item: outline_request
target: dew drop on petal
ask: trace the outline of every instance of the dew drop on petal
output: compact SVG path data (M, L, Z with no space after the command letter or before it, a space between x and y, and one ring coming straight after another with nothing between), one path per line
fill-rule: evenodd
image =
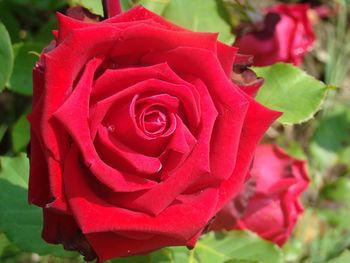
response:
M108 125L107 128L108 131L113 133L115 130L115 125Z

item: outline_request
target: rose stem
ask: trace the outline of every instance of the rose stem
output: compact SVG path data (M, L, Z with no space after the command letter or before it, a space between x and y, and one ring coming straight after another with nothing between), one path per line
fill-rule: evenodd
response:
M105 18L109 18L119 14L122 12L120 1L121 0L102 0L103 7L104 11Z

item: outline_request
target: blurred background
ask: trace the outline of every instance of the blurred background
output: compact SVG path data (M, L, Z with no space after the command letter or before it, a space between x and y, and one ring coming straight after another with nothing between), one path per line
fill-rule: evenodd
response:
M303 197L305 212L299 221L291 239L281 250L282 259L278 262L306 262L310 263L337 262L350 262L350 72L350 0L281 1L259 0L244 1L224 0L122 0L123 8L127 9L139 3L179 24L198 31L219 31L221 40L228 44L233 44L238 27L244 23L249 23L260 17L263 9L278 2L291 3L309 3L311 7L308 14L316 35L316 42L300 67L313 76L331 87L325 102L315 118L302 124L285 126L277 123L267 133L264 141L278 144L295 157L308 160L311 180L310 187ZM29 124L25 116L30 112L32 88L31 70L41 51L53 39L51 31L57 27L55 13L57 11L65 13L69 7L80 5L99 15L103 15L100 0L0 0L0 262L83 262L82 258L74 253L64 252L60 246L47 245L40 240L41 222L41 210L27 204L27 193L28 161L26 157L26 149L29 142ZM158 257L138 257L133 259L117 260L112 262L161 262Z

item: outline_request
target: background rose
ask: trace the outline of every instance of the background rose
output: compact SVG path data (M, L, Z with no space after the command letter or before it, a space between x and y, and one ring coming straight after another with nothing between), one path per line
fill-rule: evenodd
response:
M309 6L306 4L278 4L266 10L265 20L252 26L242 26L241 30L234 44L239 48L241 53L254 55L254 64L257 66L263 66L270 65L277 62L285 62L297 65L301 64L305 55L310 49L315 40L313 29L308 17Z
M217 42L215 34L187 32L140 7L136 7L128 12L99 23L86 23L58 14L59 26L55 41L45 49L33 72L34 85L33 110L29 117L32 127L29 201L44 208L44 221L43 238L50 243L63 243L65 248L78 250L89 259L93 259L96 253L100 260L148 252L169 245L182 245L193 246L205 227L218 210L240 190L257 143L268 126L279 114L260 105L238 88L229 78L237 50Z
M226 230L237 229L247 229L255 232L263 238L271 241L279 245L283 245L290 236L299 216L303 211L299 198L301 194L305 191L308 185L308 179L305 161L295 159L287 154L281 149L274 145L260 145L257 149L251 171L251 177L240 195L225 206L223 210L219 212L216 220L211 227L215 230L226 229Z

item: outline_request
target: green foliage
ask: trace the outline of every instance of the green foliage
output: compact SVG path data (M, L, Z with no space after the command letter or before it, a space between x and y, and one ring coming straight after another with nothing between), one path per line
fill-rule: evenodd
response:
M193 263L261 263L283 263L283 256L281 250L275 245L261 239L253 233L241 231L235 231L228 233L209 233L202 237L197 243L194 249L190 250L184 247L173 247L161 250L144 257L133 257L125 259L117 259L112 262L114 263L121 263L125 262L136 263L186 263L184 262Z
M346 177L341 177L329 184L328 184L323 188L321 192L321 196L327 203L327 204L331 206L336 204L336 207L333 209L328 209L325 207L320 210L320 215L332 225L337 227L339 229L344 229L350 231L350 224L349 226L350 218L350 179Z
M339 178L339 179L323 188L322 194L324 198L350 205L350 180L347 178L343 177Z
M0 67L0 91L4 88L8 81L10 77L12 71L13 63L13 55L10 37L4 25L3 25L0 20L0 62L1 60Z
M339 86L343 84L347 74L349 73L350 67L349 59L350 53L350 29L346 26L349 22L348 13L350 4L345 0L339 0L338 3L340 4L339 9L339 14L336 18L336 27L332 27L327 31L327 51L328 55L326 63L325 74L325 81L327 84L331 84Z
M32 70L34 66L36 61L38 60L38 56L45 45L38 43L22 43L14 46L15 59L13 71L10 81L10 89L13 91L23 95L32 95L32 79L31 81Z
M12 141L12 145L14 152L26 151L25 150L27 145L28 145L30 138L30 128L29 123L26 117L28 112L26 112L17 120L12 129L11 135Z
M0 19L6 28L9 34L12 41L13 42L14 42L18 41L19 37L19 33L20 27L19 23L16 18L14 13L12 12L13 10L13 5L7 1L0 1Z
M68 0L69 4L72 6L82 6L90 10L92 13L103 16L104 15L103 12L102 2L101 1L93 0Z
M139 0L139 2L137 2L146 8L153 11L154 12L160 15L161 15L164 13L165 7L166 9L171 1L172 0Z
M125 11L131 8L132 8L133 4L133 0L121 0L121 2L120 0L123 11Z
M225 262L229 260L244 260L255 261L263 263L278 263L283 262L283 258L281 250L275 245L261 239L252 233L241 231L233 231L225 235L223 234L216 234L211 233L207 235L201 240L198 243L194 250L195 256L202 263L221 262Z
M7 130L7 125L5 124L1 124L0 127L0 143L3 138Z
M284 124L295 124L304 122L312 118L316 112L320 109L321 105L325 98L327 90L327 86L323 83L315 79L300 69L291 65L282 63L278 63L267 67L258 67L254 68L257 74L265 79L265 83L258 93L257 98L262 104L273 109L283 112L283 114L279 119L280 122Z
M331 230L326 233L321 237L313 242L311 246L310 257L310 262L314 263L325 262L329 262L329 260L334 259L338 255L350 245L350 238L349 233L344 237L340 231L336 230Z
M317 125L316 130L313 137L311 142L310 149L316 165L321 168L326 168L326 167L336 163L340 159L342 155L347 155L343 157L346 164L350 157L350 151L349 153L350 145L350 107L343 105L339 104L332 107L332 108L325 112L320 121Z
M6 248L10 243L6 237L3 233L0 233L0 258L4 252Z
M345 250L340 256L329 261L327 262L330 263L346 263L350 262L350 254L349 250Z
M163 16L173 22L194 31L219 32L219 40L230 45L233 43L233 37L229 23L224 19L224 14L221 13L225 11L218 3L218 1L212 0L208 0L204 1L200 0L170 0L164 11Z
M27 193L29 168L28 161L24 154L20 154L19 156L14 158L8 157L0 157L0 163L1 167L0 174L0 212L0 228L6 235L10 241L23 251L34 252L40 254L50 254L60 256L73 256L76 254L66 252L59 246L54 246L46 244L41 238L42 220L42 213L40 208L33 206L29 206L27 200Z

